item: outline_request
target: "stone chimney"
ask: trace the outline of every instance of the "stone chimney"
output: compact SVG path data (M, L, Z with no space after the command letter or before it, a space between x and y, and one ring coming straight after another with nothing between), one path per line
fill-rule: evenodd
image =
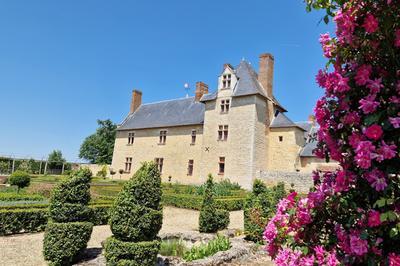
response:
M140 106L142 102L142 92L138 90L134 89L132 92L132 97L131 101L130 110L129 114L131 114L135 112Z
M309 114L308 121L313 125L315 125L315 119L316 121L315 115L311 114L310 116Z
M199 81L200 82L196 82L195 99L195 101L199 101L203 95L208 93L208 85L203 82Z
M268 97L273 98L273 82L274 62L274 57L269 53L264 53L259 56L259 68L258 79L259 81L266 91Z

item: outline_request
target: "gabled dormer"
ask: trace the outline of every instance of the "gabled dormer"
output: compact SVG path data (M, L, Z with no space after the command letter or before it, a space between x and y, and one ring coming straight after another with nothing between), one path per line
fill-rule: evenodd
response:
M236 75L235 76L234 68L229 64L224 64L224 67L222 72L218 80L218 91L225 90L233 90L235 87L237 83L238 79Z

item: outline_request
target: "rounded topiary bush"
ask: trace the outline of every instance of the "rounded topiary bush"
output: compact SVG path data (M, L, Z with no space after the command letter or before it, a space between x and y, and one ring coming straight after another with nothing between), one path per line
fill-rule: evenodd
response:
M199 231L207 233L214 233L220 230L227 228L229 221L229 212L225 210L218 209L215 207L214 196L214 186L213 179L210 174L205 185L205 189L203 201L199 217Z
M15 172L11 174L7 181L10 185L19 187L18 188L18 193L21 188L23 188L28 187L30 183L31 178L30 176L27 172L21 171L15 171Z
M72 174L65 180L56 186L51 196L49 209L50 221L46 228L43 247L44 258L49 261L51 265L69 265L75 261L86 247L91 235L93 224L89 222L91 211L88 205L90 198L90 189L91 173L84 169L80 169Z
M115 201L111 210L109 222L113 236L107 239L105 243L105 256L109 265L154 265L160 245L157 235L162 225L162 209L160 205L162 191L161 190L161 179L160 174L155 164L145 162L142 166L125 185Z

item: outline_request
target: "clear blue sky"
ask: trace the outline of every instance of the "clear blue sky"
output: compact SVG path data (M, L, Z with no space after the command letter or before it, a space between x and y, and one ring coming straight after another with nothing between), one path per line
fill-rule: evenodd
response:
M60 149L68 160L77 161L80 144L84 138L95 131L97 119L110 119L119 124L128 112L132 88L140 88L143 92L143 103L185 96L183 85L186 81L193 86L196 81L204 81L215 91L218 76L224 63L238 64L243 57L258 68L258 54L265 52L274 53L275 63L274 94L287 109L290 118L295 121L306 120L322 91L315 85L314 76L325 63L318 41L319 34L333 29L319 22L323 13L306 13L304 3L300 0L263 0L233 1L217 0L200 1L188 0L128 1L72 0L66 1L40 0L34 1L0 0L0 153L41 158L54 149Z

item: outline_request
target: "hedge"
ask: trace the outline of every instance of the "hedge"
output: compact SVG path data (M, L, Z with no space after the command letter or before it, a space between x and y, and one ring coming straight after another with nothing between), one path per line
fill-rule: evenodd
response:
M46 199L42 196L41 195L27 194L12 192L2 192L4 193L0 193L0 201L41 201Z
M48 222L48 209L44 208L32 208L28 209L24 208L18 209L4 209L3 207L0 211L0 235L7 235L19 233L38 232L44 230L46 225ZM91 211L90 218L90 222L96 225L106 225L109 218L109 210L112 205L96 205L94 206L90 206Z
M197 210L201 210L202 201L202 197L184 194L178 195L180 194L163 194L162 201L163 205L167 205L182 208ZM225 197L221 198L215 198L215 205L218 210L219 209L230 211L242 210L244 205L245 198L231 197Z

